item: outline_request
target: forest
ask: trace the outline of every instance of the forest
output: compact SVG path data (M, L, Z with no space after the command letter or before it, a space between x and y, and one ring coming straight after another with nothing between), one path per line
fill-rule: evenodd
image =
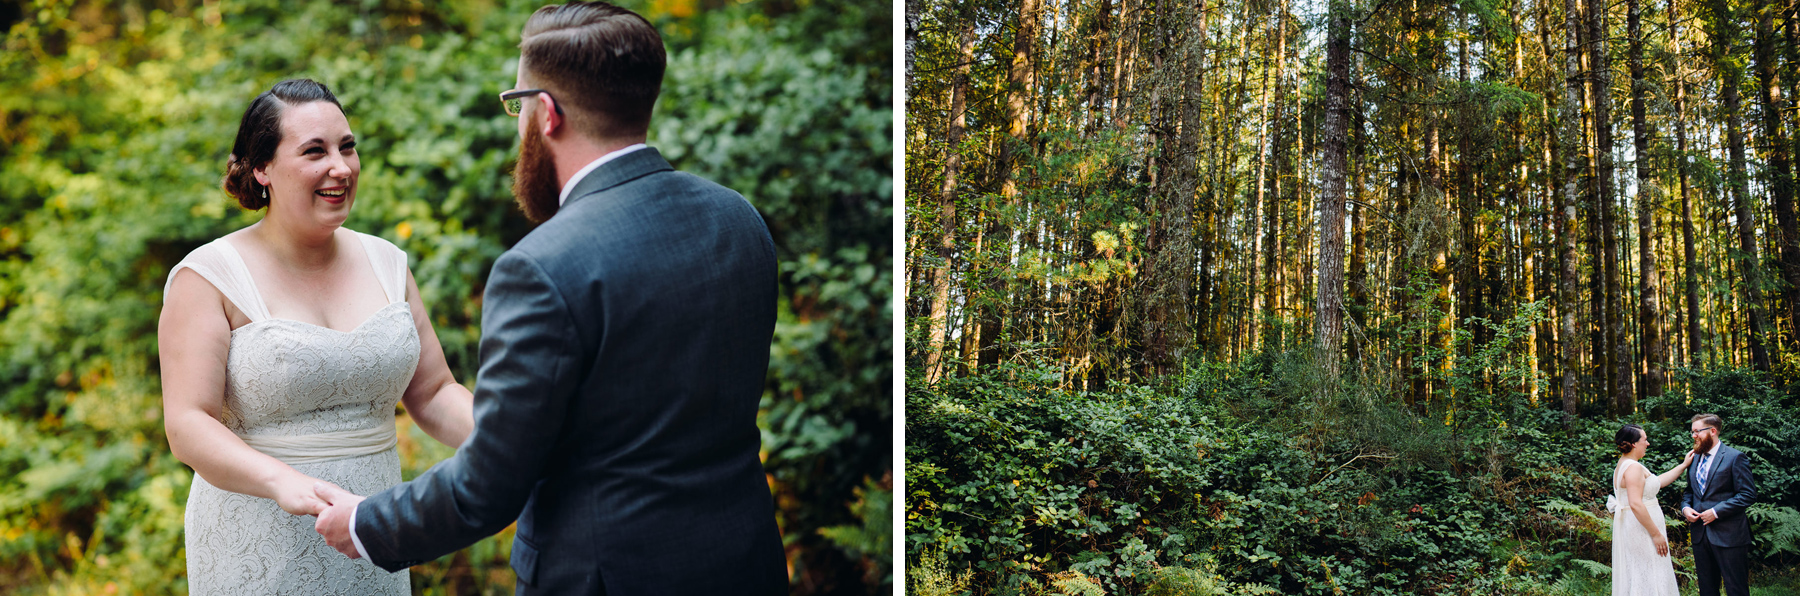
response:
M236 128L249 101L278 81L303 76L325 82L343 103L363 161L359 197L346 227L386 238L403 249L456 378L475 384L483 282L496 257L532 229L509 191L519 134L496 96L515 85L520 27L543 0L0 0L0 429L0 594L185 594L183 514L193 472L171 455L163 428L156 331L168 269L190 251L261 216L241 209L219 188ZM894 23L890 3L774 0L625 0L661 30L670 61L648 139L678 168L742 192L769 224L779 265L777 325L759 415L764 459L795 595L888 593L892 582L892 335ZM461 551L411 569L415 594L512 594L511 528ZM397 411L403 476L409 479L452 454Z
M1724 417L1723 440L1749 454L1758 484L1752 571L1753 594L1800 592L1800 231L1794 158L1800 150L1800 2L1775 0L926 0L906 4L904 185L905 541L909 590L918 594L1609 594L1612 435L1623 423L1643 423L1653 444L1644 462L1660 473L1690 449L1688 418L1704 411ZM1685 526L1670 523L1676 573L1692 594L1695 568ZM1679 481L1660 497L1667 516L1674 517Z

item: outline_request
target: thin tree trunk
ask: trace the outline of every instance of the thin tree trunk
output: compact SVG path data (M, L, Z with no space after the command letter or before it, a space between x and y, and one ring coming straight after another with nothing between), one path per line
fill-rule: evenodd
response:
M1263 237L1272 236L1273 230L1265 228L1266 212L1271 211L1267 194L1271 183L1267 174L1271 154L1275 145L1271 140L1271 123L1272 85L1279 85L1279 73L1273 76L1277 81L1271 82L1272 74L1265 63L1262 78L1257 158L1256 167L1252 233L1250 239L1252 247L1269 241ZM1248 286L1252 296L1248 349L1259 350L1266 309L1272 306L1263 285L1271 283L1266 280L1258 280L1261 273L1268 268L1267 260L1274 255L1252 248L1253 256ZM1280 71L1285 59L1285 28L1282 24L1287 0L1283 0L1277 12L1272 16L1269 35L1276 41L1276 74Z
M1583 100L1583 75L1581 71L1580 18L1581 13L1579 0L1565 0L1566 21L1565 36L1565 87L1559 115L1562 132L1559 144L1563 161L1562 192L1556 195L1559 227L1556 231L1561 243L1559 297L1562 344L1560 368L1562 372L1562 393L1565 425L1570 425L1578 414L1579 381L1578 373L1581 368L1581 335L1577 333L1576 319L1580 299L1576 260L1579 256L1575 241L1579 218L1574 200L1579 192L1582 169L1581 149L1585 146L1580 108Z
M1688 152L1685 105L1686 75L1682 59L1679 31L1680 15L1678 0L1669 0L1668 18L1670 31L1669 54L1671 58L1673 75L1673 106L1676 113L1673 121L1676 141L1676 171L1681 202L1683 257L1688 352L1686 362L1691 366L1699 364L1703 360L1705 343L1700 328L1699 283L1693 221L1692 198L1688 175Z
M956 241L956 198L962 161L960 146L965 133L968 90L975 38L972 19L962 19L958 56L959 60L952 86L951 108L946 141L945 179L940 192L939 203L941 232L937 249L941 269L936 273L929 331L929 347L926 354L926 380L929 385L944 377L942 357L948 334L952 262Z
M1647 398L1661 396L1665 383L1664 368L1667 358L1661 333L1662 326L1661 279L1656 258L1656 247L1659 228L1656 224L1656 207L1664 200L1661 188L1653 179L1650 165L1649 143L1652 132L1647 125L1646 106L1647 85L1643 62L1643 37L1640 20L1639 0L1627 0L1631 80L1631 103L1637 195L1636 200L1639 243L1639 284L1640 304L1638 321L1643 349L1642 368L1642 395Z

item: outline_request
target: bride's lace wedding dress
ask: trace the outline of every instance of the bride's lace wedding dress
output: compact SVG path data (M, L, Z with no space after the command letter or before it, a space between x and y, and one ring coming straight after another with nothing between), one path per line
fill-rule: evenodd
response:
M382 238L358 234L389 302L349 333L271 316L240 254L223 238L196 249L170 272L169 279L185 267L204 277L251 320L231 333L221 422L249 444L304 473L362 496L378 492L401 482L394 423L395 406L413 376L421 345L405 294L406 255ZM412 593L407 572L387 573L363 559L352 560L333 550L314 529L315 517L290 515L270 499L223 491L195 475L184 515L189 594L405 595Z
M1671 557L1658 555L1651 536L1629 507L1627 489L1621 486L1623 473L1630 466L1642 467L1645 476L1642 500L1658 531L1668 536L1663 510L1654 497L1661 488L1659 478L1639 461L1626 459L1615 472L1613 480L1614 495L1608 499L1607 506L1612 513L1613 540L1612 545L1612 595L1617 596L1680 596L1673 570Z

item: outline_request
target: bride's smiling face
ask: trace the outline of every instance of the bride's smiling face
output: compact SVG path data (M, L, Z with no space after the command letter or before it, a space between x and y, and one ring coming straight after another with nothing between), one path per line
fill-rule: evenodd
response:
M283 219L299 222L307 221L334 228L343 224L354 201L357 179L360 173L360 162L346 117L338 106L328 101L315 101L286 107L282 116L282 138L271 161L255 173L258 182L268 186L270 195L269 213Z

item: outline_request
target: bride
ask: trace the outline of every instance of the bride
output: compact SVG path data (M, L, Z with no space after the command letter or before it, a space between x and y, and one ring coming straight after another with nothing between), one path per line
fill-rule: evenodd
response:
M401 482L394 414L398 401L425 432L449 446L458 447L473 429L471 392L454 381L401 250L383 239L341 228L355 200L360 163L342 105L323 84L303 79L283 81L257 97L243 115L223 186L246 210L268 209L261 221L195 249L170 272L158 330L167 438L176 457L196 471L184 519L190 594L411 594L407 573L390 574L365 561L340 557L313 529L312 516L325 506L314 494L314 482L327 482L359 494L371 494Z
M1658 477L1640 462L1650 444L1647 435L1639 425L1625 425L1614 436L1621 458L1613 476L1614 494L1608 497L1607 508L1612 514L1613 539L1612 592L1613 596L1678 596L1679 592L1670 557L1663 512L1655 497L1659 489L1674 481L1691 463L1694 455L1690 451L1683 462Z

